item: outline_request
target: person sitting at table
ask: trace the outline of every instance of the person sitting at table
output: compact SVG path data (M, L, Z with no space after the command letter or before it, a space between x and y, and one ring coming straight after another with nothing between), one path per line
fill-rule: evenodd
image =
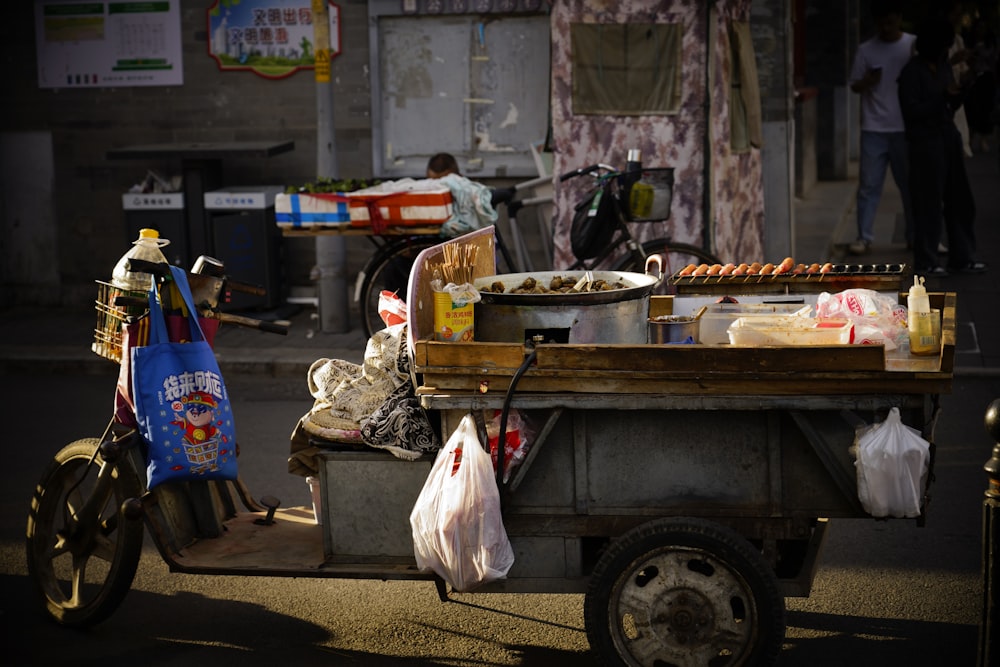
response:
M439 153L432 156L427 163L426 172L427 179L440 179L448 188L452 196L452 216L442 224L441 235L447 237L458 236L495 223L499 216L493 205L493 190L485 185L471 180L462 175L455 157L448 153Z

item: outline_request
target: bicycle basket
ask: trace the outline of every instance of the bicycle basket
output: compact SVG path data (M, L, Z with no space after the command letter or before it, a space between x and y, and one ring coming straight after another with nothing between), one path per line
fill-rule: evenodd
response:
M627 221L634 222L663 221L669 219L674 181L674 168L651 168L642 170L638 180L630 181L631 172L621 175L624 183L623 210Z
M96 281L98 286L98 294L95 304L97 319L92 346L92 351L101 356L117 363L121 362L123 341L122 326L128 316L135 315L141 315L146 309L134 307L122 308L114 304L115 298L120 295L148 298L148 292L123 290L107 282Z
M610 179L591 190L583 200L576 205L570 232L571 249L575 257L582 260L593 258L610 245L616 228L616 202Z

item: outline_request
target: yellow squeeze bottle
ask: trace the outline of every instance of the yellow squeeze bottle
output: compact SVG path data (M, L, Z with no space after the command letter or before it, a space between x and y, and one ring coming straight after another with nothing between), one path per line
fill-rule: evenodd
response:
M924 278L914 275L914 284L910 288L907 299L908 313L908 328L911 353L915 355L927 355L936 354L938 350L938 343L935 336L928 296L924 284Z

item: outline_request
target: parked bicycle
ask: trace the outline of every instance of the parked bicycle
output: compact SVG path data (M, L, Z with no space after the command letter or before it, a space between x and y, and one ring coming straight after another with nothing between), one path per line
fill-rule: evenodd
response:
M629 225L663 221L669 219L673 188L673 169L657 168L620 171L606 164L598 163L563 174L559 180L563 182L581 176L592 176L598 182L575 207L571 232L571 249L576 260L569 268L573 270L608 266L614 271L643 272L648 256L661 255L665 274L672 275L690 264L717 264L721 261L711 253L695 245L674 241L668 237L660 237L643 242L638 242ZM668 281L662 281L660 291L667 294L671 288Z
M629 226L669 219L674 174L671 169L642 169L635 171L620 171L609 165L599 163L563 174L559 178L560 182L583 176L591 176L597 181L578 206L574 217L590 217L597 253L574 252L575 261L568 270L589 270L606 265L610 270L643 273L648 256L659 255L663 258L664 274L672 275L690 264L720 264L720 260L704 248L662 237L640 243ZM404 295L412 263L422 250L442 242L441 237L424 235L396 238L387 242L372 238L379 248L358 274L354 297L359 306L364 333L369 337L384 326L378 313L379 295L384 290ZM525 196L538 178L494 191L494 206L506 205L509 219L516 222L519 213L534 202ZM512 224L509 231L513 237L508 241L497 226L496 241L500 264L497 269L513 273L529 270L512 254L511 247L524 247L518 224ZM668 281L662 281L657 293L668 294L673 288ZM586 216L590 209L583 206L593 206L594 216ZM601 198L594 206L593 196Z

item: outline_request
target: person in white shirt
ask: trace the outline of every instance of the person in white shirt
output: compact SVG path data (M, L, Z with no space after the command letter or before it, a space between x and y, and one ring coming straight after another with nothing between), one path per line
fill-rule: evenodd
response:
M887 168L891 168L893 178L902 196L907 246L913 243L913 222L908 187L908 156L903 120L898 101L897 80L899 73L912 56L915 36L902 31L902 2L898 0L873 0L871 8L876 27L876 35L859 46L854 59L850 77L850 89L861 96L861 126L859 176L856 207L857 219L857 238L849 247L850 253L858 255L867 254L874 239L874 219L880 200Z

